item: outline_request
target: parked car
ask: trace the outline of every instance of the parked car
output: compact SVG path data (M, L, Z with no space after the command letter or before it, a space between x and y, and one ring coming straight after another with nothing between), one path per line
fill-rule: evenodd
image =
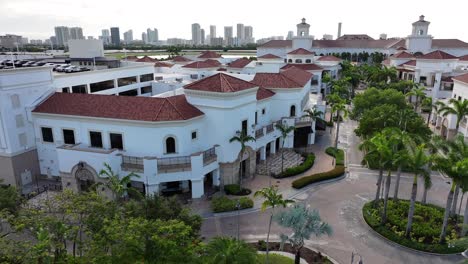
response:
M56 68L56 71L59 72L64 72L66 68L70 67L72 65L67 64L63 64L65 65L62 65Z
M70 66L66 68L65 71L66 73L79 72L81 71L80 68L81 67L75 66Z
M31 66L34 66L32 67L42 66L46 64L46 62L37 62Z
M90 71L92 70L86 67L79 67L80 71Z
M24 65L23 63L23 67L32 67L34 63L35 64L37 62L34 61L30 61L26 62Z

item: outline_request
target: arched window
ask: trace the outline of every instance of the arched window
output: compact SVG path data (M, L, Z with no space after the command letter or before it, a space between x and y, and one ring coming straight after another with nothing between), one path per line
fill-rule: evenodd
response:
M302 63L302 60L301 59L297 59L296 58L295 63Z
M296 109L295 105L292 105L290 108L290 116L292 117L296 116Z
M284 62L287 63L287 59L284 59Z
M310 59L306 59L305 63L311 63L311 60Z
M175 153L176 151L176 146L175 139L172 137L168 137L166 140L166 154Z
M289 59L288 62L291 63L292 63L292 59Z
M418 32L418 35L422 36L424 33L424 32L421 28Z

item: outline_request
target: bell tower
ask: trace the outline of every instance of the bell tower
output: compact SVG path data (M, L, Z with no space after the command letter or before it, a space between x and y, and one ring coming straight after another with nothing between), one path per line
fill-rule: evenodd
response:
M432 36L428 34L428 30L430 22L425 20L425 16L421 14L418 21L412 23L412 30L411 34L406 39L406 47L408 51L413 52L419 52L426 53L431 51L432 47Z
M293 37L292 44L293 50L300 48L303 48L307 50L311 50L312 46L313 39L314 37L310 35L309 34L310 25L307 23L305 18L302 18L301 23L297 24L297 33L295 37Z
M298 24L297 25L297 37L308 37L309 35L309 31L310 25L306 23L306 19L304 18L302 18L302 22Z

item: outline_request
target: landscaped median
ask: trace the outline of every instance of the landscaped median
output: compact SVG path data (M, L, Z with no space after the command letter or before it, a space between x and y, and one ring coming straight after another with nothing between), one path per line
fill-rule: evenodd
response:
M274 178L284 178L294 176L304 172L311 168L314 164L315 160L315 155L312 153L306 155L305 157L305 161L301 164L297 166L286 169L284 172L277 175L273 175Z
M337 149L333 147L329 147L325 150L326 154L327 154L335 158L336 159L335 164L338 165L344 165L344 151L341 149Z
M465 248L458 246L449 247L448 243L439 243L439 237L441 230L444 213L444 209L435 205L416 203L411 233L409 238L405 237L405 233L407 221L407 217L409 206L409 201L400 199L397 203L391 200L388 201L387 216L387 221L385 225L381 225L381 215L383 203L380 199L375 208L373 206L373 201L369 202L364 205L362 210L363 216L368 225L375 231L387 239L406 247L416 250L433 253L442 254L450 254L463 252ZM461 226L456 224L454 219L450 219L447 231L447 240L456 240ZM460 216L457 223L464 222Z
M213 210L214 213L217 213L233 211L237 210L237 203L239 200L239 204L240 208L238 209L243 209L252 208L254 204L252 199L251 199L247 197L242 197L238 199L231 199L225 196L222 196L218 197L214 197L211 202L211 206Z

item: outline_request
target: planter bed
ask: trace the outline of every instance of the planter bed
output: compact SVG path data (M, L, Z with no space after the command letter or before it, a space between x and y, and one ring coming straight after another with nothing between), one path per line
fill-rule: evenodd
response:
M337 166L333 169L329 171L320 173L313 174L308 176L305 176L296 180L292 182L292 187L296 189L299 189L311 184L314 183L322 181L336 178L341 176L344 174L345 170L344 166L338 165L340 166Z
M308 170L314 165L315 157L315 156L312 152L311 154L307 154L303 163L297 166L289 168L287 168L284 172L277 175L273 175L273 177L277 179L295 176Z
M325 256L321 255L320 251L318 253L308 248L304 247L300 250L300 254L301 258L307 261L307 263L326 264L331 264L332 262ZM251 245L255 247L258 251L266 251L266 242L264 241L260 241L256 243L251 243ZM270 242L269 245L269 250L272 251L280 251L280 243L278 242ZM283 249L282 251L285 252L290 253L294 255L295 253L290 245L291 244L285 244Z

